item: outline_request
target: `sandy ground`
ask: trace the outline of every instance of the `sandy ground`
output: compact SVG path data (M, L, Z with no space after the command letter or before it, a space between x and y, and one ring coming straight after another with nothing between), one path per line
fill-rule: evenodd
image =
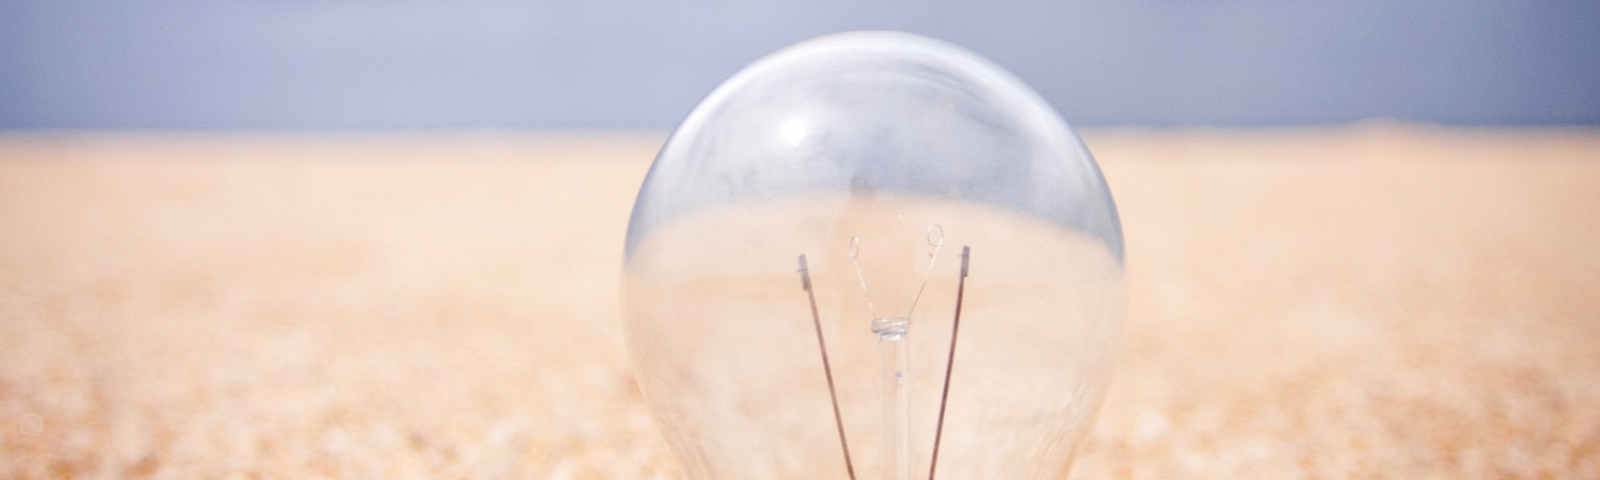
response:
M681 477L635 388L619 324L616 292L624 228L634 194L660 139L660 133L286 134L0 134L0 478L430 478L647 479ZM1131 303L1121 356L1107 400L1071 478L1242 478L1600 478L1600 131L1575 129L1450 129L1388 124L1290 130L1094 130L1085 134L1117 196L1126 232Z

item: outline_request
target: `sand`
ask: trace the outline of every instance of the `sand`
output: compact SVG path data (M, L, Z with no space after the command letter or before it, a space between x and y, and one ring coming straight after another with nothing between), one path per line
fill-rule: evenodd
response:
M617 296L623 236L633 196L663 135L655 132L309 133L11 133L0 134L0 478L407 478L670 479L682 476L636 388L622 335ZM1592 129L1465 129L1376 123L1341 127L1253 130L1091 130L1084 133L1118 200L1127 239L1128 319L1107 399L1077 459L1072 479L1237 478L1598 478L1600 470L1600 131Z

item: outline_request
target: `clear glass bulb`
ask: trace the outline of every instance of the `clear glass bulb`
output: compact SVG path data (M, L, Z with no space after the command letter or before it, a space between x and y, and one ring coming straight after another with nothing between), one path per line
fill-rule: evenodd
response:
M848 33L822 37L777 52L738 72L700 103L665 143L639 193L626 239L623 300L628 342L641 388L668 440L693 480L806 479L981 479L1062 478L1101 400L1123 316L1122 239L1115 207L1097 166L1075 133L1039 96L1003 69L960 47L899 33Z

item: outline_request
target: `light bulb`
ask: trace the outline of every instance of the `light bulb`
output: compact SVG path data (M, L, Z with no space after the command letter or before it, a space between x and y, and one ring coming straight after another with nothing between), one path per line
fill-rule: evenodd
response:
M1123 315L1122 237L1115 207L1097 166L1075 133L1038 95L1003 69L959 47L906 33L847 33L822 37L771 54L734 75L698 105L664 144L638 195L626 239L623 298L627 339L641 389L667 439L692 480L809 479L895 480L1064 478L1076 447L1100 404Z

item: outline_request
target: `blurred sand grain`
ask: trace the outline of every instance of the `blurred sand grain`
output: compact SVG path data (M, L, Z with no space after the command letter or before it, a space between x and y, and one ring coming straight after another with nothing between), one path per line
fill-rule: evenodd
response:
M0 136L0 478L672 478L677 470L634 388L617 318L616 293L622 238L633 195L661 138L659 134L569 132L398 135L9 133ZM1132 305L1118 373L1072 478L1600 478L1600 223L1600 131L1576 129L1451 129L1375 124L1303 130L1096 130L1085 134L1117 196L1126 231Z

